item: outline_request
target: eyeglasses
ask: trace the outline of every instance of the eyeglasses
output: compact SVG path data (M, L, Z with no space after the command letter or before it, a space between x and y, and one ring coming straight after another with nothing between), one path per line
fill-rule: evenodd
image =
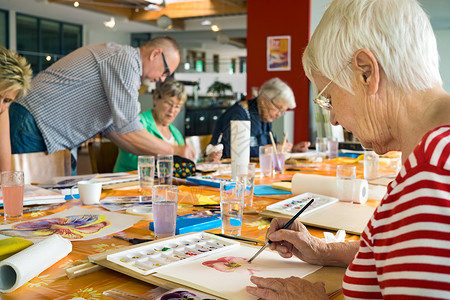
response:
M332 102L331 97L326 97L322 95L329 86L345 69L347 67L351 64L351 62L346 65L345 65L343 69L336 74L330 81L318 94L313 100L313 102L317 104L322 108L327 109L325 110L330 110L334 107L332 107Z
M165 99L163 99L163 102L166 107L170 109L172 108L176 110L180 110L182 108L183 104L177 103L179 104L176 104L169 100Z
M162 76L167 77L171 75L171 73L166 60L165 57L164 53L162 52L161 52L164 65L165 69L165 70L162 74Z
M283 110L272 101L267 99L267 98L264 97L264 99L266 99L278 112L280 116L280 117L284 115L286 112L286 110Z

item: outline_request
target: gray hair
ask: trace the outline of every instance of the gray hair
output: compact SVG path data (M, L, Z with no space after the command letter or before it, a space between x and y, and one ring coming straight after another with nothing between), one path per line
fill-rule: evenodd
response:
M265 97L267 100L272 101L276 99L280 99L282 101L287 105L290 110L296 107L296 104L294 94L292 90L285 82L280 79L275 77L267 81L261 86L258 97L261 96Z
M185 102L187 98L187 93L186 93L184 85L181 83L172 78L168 78L163 82L158 84L154 91L153 90L153 95L158 98L162 98L165 96L172 97L176 96L179 100L181 104Z
M407 93L414 90L419 91L431 88L437 84L442 85L442 81L439 71L439 59L436 41L431 25L426 14L416 0L334 0L327 9L304 52L302 62L307 77L312 81L312 74L317 73L331 79L344 68L344 70L335 81L337 85L353 94L353 89L351 77L351 68L344 67L350 63L355 52L360 49L368 49L373 53L387 77L389 87L401 93Z
M144 44L144 47L149 48L155 48L159 47L164 49L165 50L169 50L169 49L173 50L179 54L181 56L180 48L178 42L174 39L172 37L166 36L158 36L148 41Z
M19 91L17 97L25 95L30 86L30 82L32 74L32 71L30 65L25 58L19 55L13 51L0 46L0 94L3 94L9 91Z

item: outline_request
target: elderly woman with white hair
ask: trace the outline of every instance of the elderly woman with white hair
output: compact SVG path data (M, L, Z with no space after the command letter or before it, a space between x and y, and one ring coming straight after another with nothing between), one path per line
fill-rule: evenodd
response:
M312 236L300 222L295 222L285 230L281 230L287 219L274 219L266 235L272 242L270 247L284 257L295 256L312 264L347 267L343 282L343 294L349 299L450 299L450 96L443 88L439 69L436 39L427 16L416 0L334 0L325 13L303 55L303 66L309 79L321 90L314 102L329 111L332 125L340 124L355 135L365 148L373 148L379 155L395 149L402 152L403 166L397 177L388 186L387 192L368 223L359 242L327 243ZM247 287L247 292L265 299L328 299L322 282L313 283L293 277L287 279L251 277L256 287Z
M259 157L259 146L270 144L271 142L269 133L272 129L272 122L282 116L288 109L292 109L296 107L295 98L292 89L284 82L278 78L272 78L263 84L259 92L258 97L250 100L243 100L236 103L228 109L225 113L221 115L216 123L211 139L210 144L214 145L219 144L219 138L222 134L221 144L223 144L223 154L219 153L213 153L208 156L206 160L216 160L221 158L230 158L230 121L237 120L251 120L250 139L250 157ZM295 147L300 151L306 151L310 142L303 142ZM287 143L287 151L291 150L293 144Z

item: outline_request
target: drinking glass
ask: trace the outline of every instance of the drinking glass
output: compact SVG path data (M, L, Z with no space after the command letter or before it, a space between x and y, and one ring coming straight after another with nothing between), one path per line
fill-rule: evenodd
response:
M333 159L338 157L339 143L337 139L333 137L329 137L327 141L327 149L328 157L329 159Z
M338 198L340 201L353 203L354 198L354 188L356 181L355 182L356 176L356 166L350 165L338 165L337 168L337 182L336 180Z
M138 156L138 164L139 180L140 192L145 195L148 195L152 193L152 189L154 182L155 157L153 156Z
M251 207L253 203L254 189L255 172L256 166L253 162L248 164L238 164L237 167L237 181L243 184L244 194L244 207Z
M173 155L162 155L158 154L157 157L157 171L159 183L159 185L172 185L173 169Z
M379 157L374 151L366 149L364 151L364 178L368 180L377 178L378 174L378 169Z
M23 207L24 185L24 172L20 171L3 171L1 174L1 184L3 200L4 214L4 218L7 223L11 223L20 221L23 214Z
M326 137L317 137L316 140L316 151L319 155L324 156L326 155L327 151L327 144L328 142Z
M222 181L220 187L220 205L221 209L222 229L222 234L233 235L240 235L241 231L243 212L244 200L243 185L238 181Z
M273 157L273 151L272 147L266 146L260 146L259 149L259 160L261 172L264 176L269 177L272 175Z
M152 207L154 227L154 231L155 237L160 238L167 237L175 235L176 226L177 210L178 194L178 190L177 186L171 185L157 185L153 187L152 200Z
M273 166L274 172L278 174L282 174L284 173L285 161L285 153L283 148L282 145L278 145L277 148L277 153L273 155Z

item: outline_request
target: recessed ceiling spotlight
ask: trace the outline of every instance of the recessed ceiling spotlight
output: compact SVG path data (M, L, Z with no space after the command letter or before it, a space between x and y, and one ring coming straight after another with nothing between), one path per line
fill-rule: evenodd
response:
M47 55L49 56L46 56L46 60L49 61L52 59L51 56Z
M212 24L210 20L203 20L201 23L201 25L206 26L210 26Z
M214 24L212 25L211 26L211 30L215 32L216 32L220 30L219 26L215 24Z
M115 18L113 17L111 17L111 19L109 21L103 22L105 26L106 27L110 28L114 28L116 24L115 22Z
M77 1L76 0L73 4L74 7L79 7L79 2Z

